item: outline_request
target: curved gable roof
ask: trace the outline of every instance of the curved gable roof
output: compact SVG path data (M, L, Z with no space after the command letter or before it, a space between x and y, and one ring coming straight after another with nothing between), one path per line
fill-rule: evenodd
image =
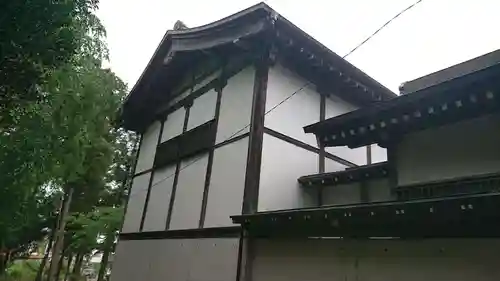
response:
M289 66L304 70L304 65L316 69L320 68L322 79L319 78L320 72L316 71L314 75L319 77L304 77L310 80L315 79L337 84L334 87L345 95L352 95L352 100L361 105L374 100L387 100L397 95L327 48L284 18L280 16L272 9L264 3L260 3L249 8L212 23L198 27L173 30L167 31L142 74L126 99L123 108L122 117L125 128L140 131L155 117L156 111L151 109L164 104L174 97L173 91L179 84L183 77L215 51L219 50L219 55L244 50L235 42L246 39L255 49L263 38L256 39L272 26L274 30L274 38L264 37L264 40L275 40L279 52L283 53L287 60L292 61ZM321 85L326 88L333 85ZM303 73L314 73L308 70ZM314 83L327 83L319 81ZM228 47L231 52L227 52Z

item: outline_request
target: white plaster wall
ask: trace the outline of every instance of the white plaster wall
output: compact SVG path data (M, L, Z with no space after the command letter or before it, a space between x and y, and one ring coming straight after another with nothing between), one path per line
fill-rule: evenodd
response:
M335 172L344 170L348 167L334 160L327 158L325 158L325 171L326 173L331 172Z
M182 161L177 184L176 191L170 224L170 230L181 229L187 229L198 228L201 210L207 166L208 159L208 155L204 154Z
M249 127L252 107L253 93L255 70L253 66L244 69L234 76L229 79L222 92L220 114L217 131L216 142L220 143L231 138L245 133L249 131Z
M371 149L372 163L377 163L387 161L387 150L375 144L376 145L371 145Z
M201 88L219 77L220 77L221 71L221 69L218 70L212 73L205 78L203 79L193 87L193 91L195 91Z
M413 281L432 280L455 281L489 281L498 280L500 273L500 239L454 239L398 240L340 240L336 239L314 240L270 240L261 239L256 241L256 250L252 273L254 281L295 281L309 280L376 281L398 280Z
M239 238L211 238L209 239L197 239L197 246L192 257L189 275L189 280L204 281L232 281L236 280L236 274L238 262L238 254Z
M170 201L176 167L176 165L172 165L155 170L153 174L153 179L147 209L145 220L143 227L143 231L163 231L166 227L166 223Z
M148 173L141 175L134 178L130 192L122 230L123 233L139 232L140 224L142 217L143 210L147 193L151 173Z
M211 120L215 117L215 110L217 98L217 92L213 89L199 97L195 99L191 108L190 109L187 130L190 130Z
M388 178L383 178L381 179L374 179L367 182L367 186L368 196L370 202L376 202L389 201L396 200L396 196L391 191L389 180Z
M303 130L304 126L318 122L320 117L320 96L315 90L313 85L309 85L266 115L265 120L265 126L271 129L313 146L317 147L316 137L312 134L305 134ZM270 68L269 73L267 89L266 106L266 113L274 107L305 85L307 81L276 63L274 67Z
M154 240L120 240L117 245L115 257L112 267L111 276L111 281L134 281L153 280L150 271L150 264L155 253L156 253Z
M151 124L146 130L143 135L142 138L139 155L137 162L135 173L139 173L152 168L155 156L157 146L158 142L158 138L161 126L160 122L156 121Z
M367 155L366 148L362 147L353 149L348 148L346 145L342 147L327 147L326 151L332 154L349 161L357 165L363 165L367 164ZM332 94L326 99L325 108L325 118L327 119L341 115L357 109L359 108Z
M302 176L318 173L318 155L314 153L264 133L261 170L258 207L258 211L264 211L316 206L316 192L311 189L302 188L296 180Z
M183 130L184 121L185 117L186 110L182 107L183 108L178 109L167 116L167 119L164 125L162 136L162 142L164 142L177 136L181 134Z
M204 227L220 227L233 225L230 216L233 215L241 214L245 177L248 149L248 137L233 143L229 144L219 148L214 151L214 157L210 184L209 189Z
M322 195L323 205L336 205L355 204L361 202L361 183L352 183L339 185L334 186L324 187Z
M347 102L334 94L331 95L326 98L325 119L327 119L341 115L349 112L358 109L358 107Z
M234 281L236 277L239 238L207 238L205 239L179 239L137 240L119 241L110 281L150 281L157 280L180 281Z
M467 176L498 172L500 172L500 149L498 149L500 142L500 119L498 115L493 115L437 128L413 133L406 136L397 147L397 154L398 184L402 185Z
M367 163L367 152L366 147L363 147L352 149L346 146L342 146L340 147L326 147L325 150L330 153L341 158L346 160L354 164L359 165L366 165Z

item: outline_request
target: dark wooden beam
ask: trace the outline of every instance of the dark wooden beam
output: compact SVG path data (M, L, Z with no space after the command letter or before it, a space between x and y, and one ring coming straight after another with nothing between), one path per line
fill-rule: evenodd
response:
M260 174L262 154L262 150L264 130L264 124L267 89L269 66L269 49L266 49L256 63L256 67L253 94L252 111L250 124L249 143L246 174L245 179L242 213L247 214L257 212L258 199L259 193Z

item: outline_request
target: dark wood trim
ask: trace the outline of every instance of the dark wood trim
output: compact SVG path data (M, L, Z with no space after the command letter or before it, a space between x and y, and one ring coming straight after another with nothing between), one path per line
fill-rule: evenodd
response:
M320 150L319 157L319 173L324 173L325 171L325 147L319 139L318 140L318 145ZM320 121L324 121L326 116L326 96L321 94L320 99Z
M236 280L236 281L240 281L242 274L242 264L244 257L243 253L244 249L244 234L245 232L243 228L242 227L240 234L238 249L237 263Z
M325 169L326 155L325 157L326 152L324 144L322 143L318 137L316 137L318 146L320 151L318 157L319 161L318 166L318 172L320 173L324 173L326 168ZM320 121L324 121L326 117L326 97L323 93L320 96ZM321 187L317 189L317 196L318 206L322 206L323 204L323 193L324 189Z
M242 259L242 265L239 267L243 267L244 274L242 280L240 281L252 281L253 279L253 265L255 258L256 254L255 253L255 241L245 229L244 231L244 235L242 238L243 242L242 240L243 245L242 249L245 254L244 259Z
M497 222L500 218L500 192L488 193L404 201L395 201L341 205L312 208L302 208L287 210L265 212L231 217L234 223L240 223L252 235L268 237L272 236L287 237L348 237L359 238L380 237L427 238L440 237L444 238L461 237L500 237L500 227Z
M120 230L119 228L120 232L123 228L124 223L126 214L131 192L133 186L133 182L134 178L132 176L132 180L128 189L127 197L125 202L124 205L124 217L121 223ZM140 149L143 139L143 134L140 134L139 141L136 143L137 149L133 166L132 174L135 174L136 169L140 153ZM126 175L129 176L130 176L130 174Z
M220 78L216 77L211 81L204 86L197 90L192 92L186 97L180 100L168 108L162 111L158 114L159 118L166 116L171 113L182 107L186 107L187 105L192 104L194 100L204 94L220 85ZM226 68L224 72L224 79L226 81L232 77L237 74L251 63L251 58L247 57L238 62L233 65ZM204 77L200 81L213 74L215 71ZM194 87L195 83L189 87Z
M209 190L213 165L214 153L216 141L216 137L213 138L212 146L209 151L204 189L203 193L201 210L199 223L199 227L202 228L204 227L208 197ZM215 135L216 135L218 126L218 120L219 122L221 104L222 96L223 89L227 83L225 79L224 68L219 79L219 84L216 89L217 93L217 97L215 109L214 118Z
M324 173L320 174L306 175L299 178L298 182L304 186L316 187L325 186L333 186L352 183L355 182L361 182L373 179L380 178L385 178L389 176L390 171L388 162L375 163L375 164L360 166L353 168L348 168L348 169L335 172Z
M397 144L393 142L392 142L388 144L386 149L387 153L387 158L389 177L389 186L392 194L395 195L397 186L398 186L397 155L396 156L397 150Z
M153 171L154 169L154 167L146 170L145 170L133 175L132 177L134 178L148 173Z
M168 212L167 216L166 225L165 229L168 230L170 226L171 219L172 217L173 207L175 200L176 193L179 175L180 173L182 160L178 160L174 177L173 184ZM182 133L186 133L188 124L189 118L190 106L186 106L186 109L184 122L183 126Z
M263 53L261 58L257 60L256 65L253 93L252 109L251 114L249 137L249 144L247 156L247 160L242 211L243 214L247 214L257 212L260 179L260 175L264 129L265 108L266 104L267 88L269 68L269 49L266 49Z
M167 231L142 232L132 233L121 233L119 236L120 240L141 240L164 239L188 239L211 238L239 238L241 231L241 226L234 226L232 227L206 228L202 229L171 230Z
M371 145L367 145L366 147L367 159L367 163L368 165L372 164L372 149Z
M288 136L281 133L265 127L264 132L270 135L279 139L307 150L318 154L318 156L321 152L320 149ZM349 161L329 153L325 151L324 153L325 157L331 160L333 160L342 164L349 167L355 167L359 166Z
M139 231L142 231L144 224L146 216L148 206L151 192L152 184L154 176L154 170L152 170L150 176L149 182L148 184L148 188L142 213ZM166 119L160 121L160 130L158 134L157 144L156 149L157 151L159 144L160 146L161 142L164 126Z

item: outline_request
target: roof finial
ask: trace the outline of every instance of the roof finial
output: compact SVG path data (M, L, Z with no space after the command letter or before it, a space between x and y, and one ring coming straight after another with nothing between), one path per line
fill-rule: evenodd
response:
M181 30L189 28L182 22L183 21L177 20L174 25L173 29L176 30Z

